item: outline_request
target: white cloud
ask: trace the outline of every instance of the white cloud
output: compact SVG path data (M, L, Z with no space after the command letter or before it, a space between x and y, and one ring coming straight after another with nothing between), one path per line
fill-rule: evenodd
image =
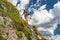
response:
M31 18L33 18L31 19L31 23L29 24L37 26L38 31L41 33L41 31L44 31L48 33L51 33L52 34L51 37L53 37L54 39L50 38L50 40L59 40L60 38L59 38L60 36L57 37L56 39L54 34L54 31L57 28L57 24L60 23L60 5L59 6L60 2L57 3L54 5L54 8L52 9L49 12L46 9L43 8L46 8L43 5L42 10L35 10L35 9L33 10L34 11L34 13ZM46 27L48 27L46 28ZM47 36L47 37L49 37ZM42 26L41 25L42 25ZM43 34L43 33L42 34ZM53 36L54 36L54 37Z
M56 36L49 37L49 40L60 40L60 35L56 35Z
M29 3L29 0L20 0L21 2L21 4L25 5Z
M33 26L34 25L35 25L43 23L50 22L52 18L53 20L54 16L53 17L51 13L49 13L45 8L44 10L45 6L45 4L42 8L41 6L42 10L38 9L40 10L33 9L34 13L31 18ZM33 21L34 21L34 22L33 23Z
M43 30L48 32L52 34L50 35L54 35L54 30L56 29L57 25L57 24L56 22L53 26L52 24L52 28L51 26L47 28L45 28L41 26L37 28L39 31L43 31ZM46 25L47 25L47 24L46 23ZM45 26L45 25L44 24L44 26Z
M59 6L60 2L59 2L55 4L53 9L50 11L55 17L57 23L60 23L60 4Z
M29 0L20 0L20 6L19 4L20 10L22 9L25 9L25 7L29 2ZM17 8L18 8L18 7L17 6Z
M42 6L38 9L41 10L45 9L46 5L46 4Z

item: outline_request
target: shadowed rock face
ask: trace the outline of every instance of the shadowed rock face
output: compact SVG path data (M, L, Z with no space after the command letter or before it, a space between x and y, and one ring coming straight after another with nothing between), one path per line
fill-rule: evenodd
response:
M38 33L35 26L28 25L24 20L22 20L17 9L11 4L8 2L6 1L8 0L0 0L1 1L0 6L0 40L47 40L41 36L42 35ZM3 3L4 3L4 4L3 5ZM8 10L8 8L9 8L9 9Z

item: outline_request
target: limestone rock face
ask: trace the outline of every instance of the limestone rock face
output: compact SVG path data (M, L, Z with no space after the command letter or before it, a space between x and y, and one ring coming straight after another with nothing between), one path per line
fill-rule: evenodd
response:
M7 0L0 0L0 40L46 40L46 39L42 37L40 33L39 34L35 26L32 26L28 24L23 20L22 20L18 11L11 3L7 2Z

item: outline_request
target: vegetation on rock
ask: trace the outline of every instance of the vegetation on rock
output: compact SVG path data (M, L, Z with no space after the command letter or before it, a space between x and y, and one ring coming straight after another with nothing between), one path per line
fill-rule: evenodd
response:
M0 17L1 19L0 20L2 19L2 21L0 21L0 34L2 34L0 35L0 40L8 39L7 40L16 40L19 39L19 40L38 40L39 39L39 40L46 40L37 32L36 28L34 26L29 25L24 20L21 19L20 15L17 9L11 3L7 2L7 0L0 0L0 16L2 16ZM41 39L37 37L39 35L39 37L41 37ZM23 34L25 34L23 35ZM24 36L24 35L26 35ZM2 17L2 18L1 17ZM2 22L2 23L1 22ZM26 36L26 37L25 37Z
M5 39L1 36L3 35L0 35L0 40L4 40Z

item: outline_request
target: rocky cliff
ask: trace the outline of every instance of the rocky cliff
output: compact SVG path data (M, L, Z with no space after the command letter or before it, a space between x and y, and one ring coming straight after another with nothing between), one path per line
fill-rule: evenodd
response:
M40 33L38 33L36 27L34 26L29 25L23 20L22 19L20 16L19 12L18 11L11 3L7 2L7 0L0 0L0 40L46 40L46 39L42 37Z

